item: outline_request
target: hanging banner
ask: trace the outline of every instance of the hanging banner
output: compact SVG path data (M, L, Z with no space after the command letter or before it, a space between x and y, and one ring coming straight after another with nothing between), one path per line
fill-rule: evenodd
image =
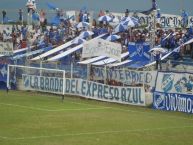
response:
M184 94L193 94L193 73L189 73L185 72L181 73L167 72L158 72L158 75L156 85L156 91L161 92L167 93Z
M161 27L165 28L169 27L168 28L172 27L171 28L181 27L181 25L182 17L179 15L163 14L161 14L161 17L159 21L161 25ZM128 16L131 16L136 15L134 16L139 19L140 24L145 25L143 24L150 26L152 26L152 20L153 18L149 15L145 15L141 13L137 13L135 14L132 12L128 14L130 15ZM121 20L125 15L124 13L113 13L111 14L117 18L117 19ZM192 23L193 25L193 16L189 16L188 19L188 25L189 27Z
M109 41L98 38L99 39L93 39L89 41L83 43L82 59L83 58L85 58L97 56L105 56L116 59L116 60L121 61L121 50L122 52L121 44L117 43L109 42Z
M174 94L172 93L165 93L155 92L153 96L153 108L155 109L171 111L178 111L180 112L191 113L192 115L193 111L193 96L191 95Z
M20 59L24 57L27 57L42 53L48 51L52 49L52 46L50 46L36 50L28 52L21 54L20 54L13 56L14 61L16 59Z
M128 85L141 84L145 84L150 86L153 87L155 86L156 77L157 73L157 71L139 71L123 69L108 69L105 71L104 68L96 67L92 67L93 79L96 80L104 80L106 76L108 80L115 80L119 82L121 82ZM107 75L105 75L105 72L106 72Z
M145 91L143 87L122 87L106 85L98 83L80 79L65 79L65 84L63 83L64 79L63 78L51 77L32 75L23 74L22 77L22 85L21 85L23 90L33 90L38 91L55 93L59 94L63 94L64 91L66 95L67 94L81 96L87 98L104 101L111 102L113 102L125 104L130 104L134 105L145 106Z
M145 92L143 87L123 87L106 85L90 81L79 79L66 79L66 87L65 92L66 94L75 95L81 96L87 98L98 100L110 102L114 102L124 104L129 104L134 105L145 106Z
M50 77L40 76L34 75L22 74L22 85L24 90L34 90L38 91L54 93L59 94L63 94L63 78L55 77Z
M70 21L71 23L75 23L76 21L76 11L66 11L66 16Z
M130 59L134 61L150 61L151 57L151 54L149 52L150 48L150 44L148 43L138 43L130 42L128 46L128 50L130 54Z
M11 25L0 25L0 33L3 33L1 34L6 33L7 35L11 35L12 31L12 27L14 26Z
M12 31L12 25L0 25L0 32L2 35L3 39L2 40L4 41L0 41L1 42L12 42L12 35L11 37Z
M0 55L4 55L8 56L13 54L13 43L11 42L0 42Z

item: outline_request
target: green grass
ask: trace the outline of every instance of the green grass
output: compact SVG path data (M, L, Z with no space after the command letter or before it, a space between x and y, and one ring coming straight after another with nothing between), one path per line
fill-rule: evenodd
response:
M4 91L0 91L0 145L193 145L193 115L176 112L166 112L155 110L149 108L133 106L108 103L74 97L66 96L63 102L59 96L29 92L10 91L8 94Z

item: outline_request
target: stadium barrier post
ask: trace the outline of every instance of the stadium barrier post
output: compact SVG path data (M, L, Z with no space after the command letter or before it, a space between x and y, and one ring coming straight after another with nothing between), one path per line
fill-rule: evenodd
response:
M105 63L104 70L104 84L107 84L107 65Z
M73 77L73 63L71 61L71 80Z
M87 64L87 80L90 81L90 69L91 65L89 64Z
M63 90L62 101L64 101L65 89L65 84L66 86L65 81L65 71L63 71Z
M7 66L7 89L9 89L9 76L10 78L9 73L9 63Z

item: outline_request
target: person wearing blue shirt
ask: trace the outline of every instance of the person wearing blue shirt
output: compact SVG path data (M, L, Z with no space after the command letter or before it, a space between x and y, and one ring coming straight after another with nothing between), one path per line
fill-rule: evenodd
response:
M162 35L161 40L160 44L161 42L161 47L165 47L164 48L166 47L167 39L164 38L167 36L163 36Z
M161 53L158 51L154 52L157 54L155 54L156 66L156 70L158 70L158 66L160 66L160 70L162 70L161 59Z
M3 22L4 22L6 15L6 11L4 9L2 12L3 18Z
M23 20L23 10L21 9L20 8L18 14L19 12L19 21L22 22Z
M187 27L188 23L188 13L184 10L182 10L182 15L181 13L182 21L182 26L183 28Z

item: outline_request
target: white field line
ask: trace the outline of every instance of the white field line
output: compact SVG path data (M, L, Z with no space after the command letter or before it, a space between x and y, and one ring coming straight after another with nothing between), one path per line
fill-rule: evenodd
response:
M78 102L80 103L77 102L66 99L66 101L64 98L64 102L67 101L68 103L80 105L89 106L97 107L101 106L99 107L105 107L103 106L97 105L85 103L80 102L82 103Z
M103 105L97 105L85 103L83 103L72 101L69 99L65 99L64 101L74 104L89 106L94 106L90 108L92 108L96 107L97 109L87 109L90 110L95 110L99 109L97 107L100 107L104 109L106 108L107 109L119 110L120 111L126 112L139 113L143 115L150 115L147 117L153 117L157 116L161 117L160 116L176 119L191 120L193 121L193 118L189 118L177 116L175 116L171 114L167 115L168 114L162 114L155 112L156 113L146 112L146 110L139 111L127 109L124 109L116 107L107 107ZM36 108L37 107L32 108L34 107L23 106L23 108L43 111L47 111L54 112L54 111L56 112L57 110L52 111L52 110L50 111L50 109ZM61 109L57 111L69 111L72 109L67 110L63 109L63 110ZM74 108L74 111L81 111L81 109L80 109L75 110ZM43 95L41 96L48 97L53 97L51 96L47 96ZM15 104L11 104L12 106ZM19 107L18 105L15 106ZM0 105L2 104L1 102ZM44 107L46 107L45 105ZM85 108L84 110L86 110Z
M81 102L76 102L74 101L70 98L64 98L64 102L72 103L73 104L82 105L95 107L99 107L99 105L97 105L86 103L81 103L83 102L79 103ZM39 96L41 96L49 98L55 98L55 96L48 96L50 95L46 96L45 95L40 93L41 94L36 94ZM44 107L46 107L45 105ZM102 107L104 107L103 105ZM84 99L85 99L85 98L84 97ZM96 100L95 99L95 101L96 101ZM100 105L100 107L101 107L101 106Z
M176 127L177 126L173 127L169 127L157 128L153 128L139 129L135 129L121 130L117 130L105 131L89 132L75 133L71 133L56 135L51 135L39 136L23 137L16 137L16 138L0 136L0 139L11 140L24 140L35 139L48 138L59 137L74 136L91 135L109 134L126 133L139 133L153 131L157 131L174 129L178 130L176 129L192 128L193 128L193 126L184 126L178 127L180 126Z
M139 113L145 115L149 115L149 117L153 117L158 116L160 117L160 115L164 117L166 117L176 119L191 120L193 120L193 118L189 118L177 116L175 116L171 114L167 115L168 114L162 114L155 112L156 113L146 112L146 109L141 111L139 111L128 109L124 109L116 107L108 107L109 109L112 108L114 110L118 110L122 111L127 112ZM105 107L107 106L101 105L97 105L79 102L72 101L69 99L65 99L64 101L74 104L89 106L97 107L101 106L99 107ZM40 95L41 95L45 97L54 97L52 96L46 96L42 94L37 94ZM45 111L47 110L40 108L40 110ZM44 107L46 107L45 105Z
M176 119L191 120L193 121L193 118L189 118L178 116L172 116L172 114L167 114L169 115L166 114L161 114L156 112L154 113L142 111L131 110L127 109L117 108L113 108L111 109L118 110L125 112L140 113L143 115L149 115L149 117L154 117L152 116L156 117L155 116L161 117L159 116L166 117ZM164 113L164 111L162 112ZM167 110L166 112L168 112Z
M139 113L145 115L149 115L149 117L155 117L157 115L161 116L160 115L165 117L177 119L192 120L193 120L193 118L189 118L177 116L172 116L172 114L168 115L166 114L162 114L155 112L156 113L146 112L146 110L139 111L127 109L124 109L116 107L109 107L109 109L112 108L110 109L126 112ZM99 106L102 107L106 107L102 105L98 105L83 103L78 103L73 101L69 101L68 99L69 104L70 103L82 105L92 106L99 107ZM152 116L153 115L155 116Z
M93 108L95 107L91 108L76 108L62 109L47 109L35 107L24 106L22 105L10 104L4 103L0 103L0 105L8 106L15 107L23 108L28 109L34 110L45 111L52 112L67 111L77 111L92 110L99 110L108 109L112 107L97 107Z
M108 107L100 105L93 105L85 103L78 103L71 101L68 102L81 105L85 105L92 106L94 107L84 108L80 108L82 109L77 108L61 109L49 109L34 107L25 106L14 104L12 104L0 103L0 105L4 105L8 106L17 107L28 109L35 110L51 112L69 111L76 111L97 110L110 109L126 112L139 113L143 115L150 115L147 117L153 118L151 117L155 118L153 117L157 116L161 117L160 116L176 119L191 120L193 120L193 118L189 118L177 116L172 116L172 114L169 115L157 113L145 112L145 110L143 111L139 111L127 109L118 108L112 107ZM44 107L46 107L45 105ZM136 115L138 115L137 113Z

